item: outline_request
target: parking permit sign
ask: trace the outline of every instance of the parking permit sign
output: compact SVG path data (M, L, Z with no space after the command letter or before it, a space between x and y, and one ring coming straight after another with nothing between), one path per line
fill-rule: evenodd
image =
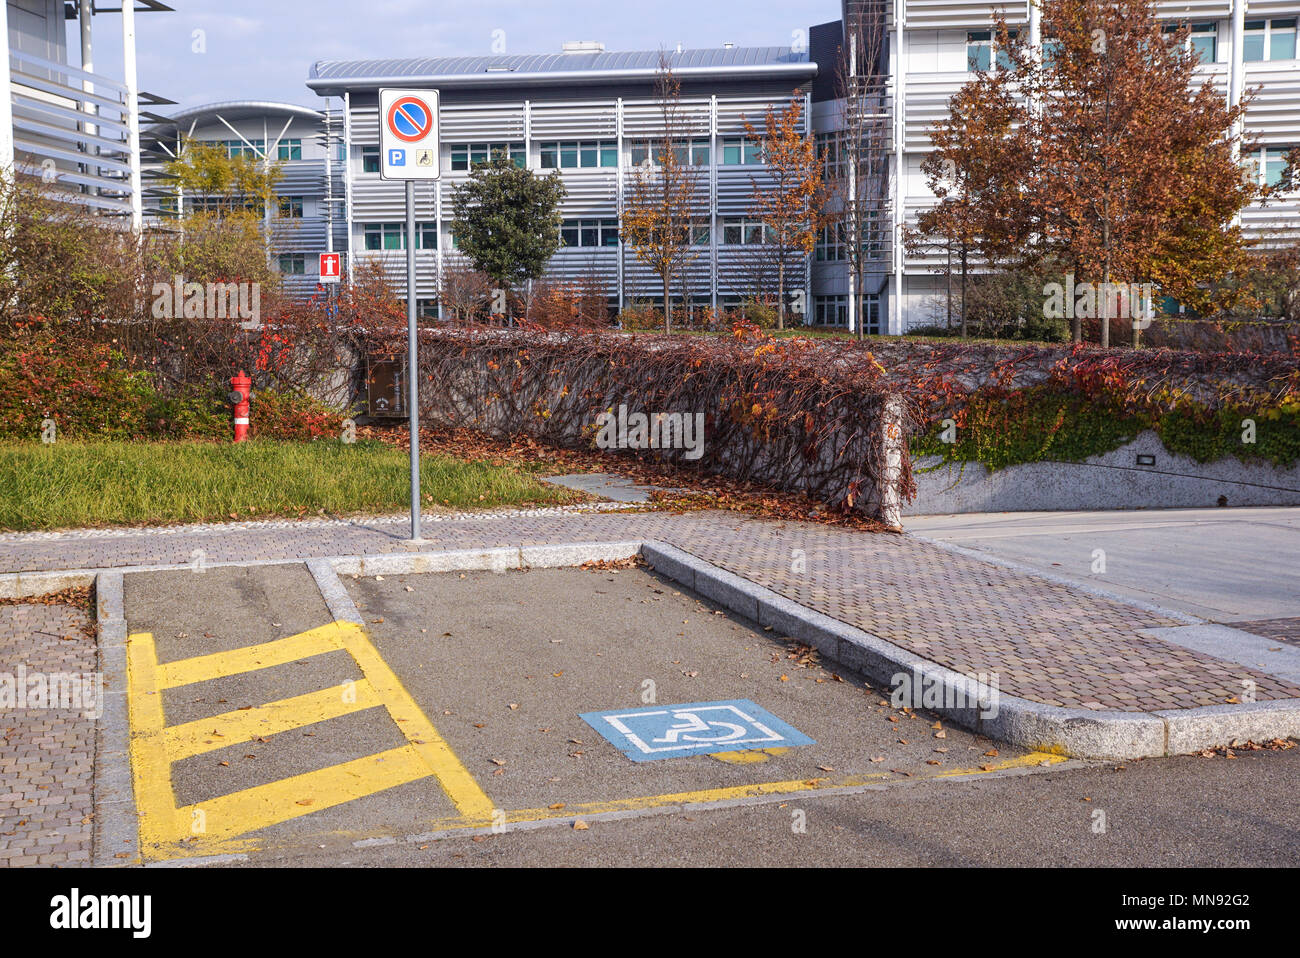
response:
M720 752L754 750L815 744L813 740L748 699L581 713L580 717L633 762L644 762L682 756Z
M393 180L435 180L439 178L439 92L434 90L403 90L385 89L380 92L381 174L383 178Z

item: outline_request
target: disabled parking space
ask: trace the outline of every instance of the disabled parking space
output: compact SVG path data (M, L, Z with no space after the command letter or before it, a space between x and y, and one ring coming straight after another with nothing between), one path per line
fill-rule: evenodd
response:
M892 709L883 693L793 641L739 618L643 567L618 563L590 568L342 577L364 624L335 621L312 574L300 563L125 576L131 773L143 860L328 848L462 832L570 822L596 816L954 775L1036 764L1043 758L949 727L924 713Z
M377 648L510 822L646 806L662 801L705 801L850 783L936 775L1018 760L1028 753L940 724L934 716L891 709L882 692L790 640L744 621L643 567L423 574L343 579Z
M309 817L312 829L353 827L362 813L368 827L404 828L422 816L487 815L487 800L448 754L444 744L356 625L334 622L306 568L295 565L127 576L128 682L132 773L142 855L147 860L245 850L258 835L291 833Z

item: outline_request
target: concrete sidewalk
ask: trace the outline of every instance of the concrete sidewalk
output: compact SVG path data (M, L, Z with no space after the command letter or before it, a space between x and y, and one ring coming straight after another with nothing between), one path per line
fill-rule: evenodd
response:
M1197 621L1096 594L907 536L862 533L823 525L757 520L730 513L598 513L570 510L534 510L426 523L427 542L417 546L405 541L406 520L279 522L169 529L0 536L0 573L199 564L237 564L328 556L396 554L585 542L661 541L778 595L958 673L997 673L1003 693L1048 707L1136 713L1230 705L1253 699L1257 703L1300 699L1300 687L1260 668L1251 649L1252 664L1206 654L1177 641L1178 630ZM0 576L0 590L19 588L13 577Z
M1228 623L1251 632L1257 622L1293 619L1291 632L1300 632L1300 508L1263 507L1223 509L1134 510L1107 512L1026 512L910 517L906 524L909 532L1015 562L1092 587L1099 587L1215 622Z

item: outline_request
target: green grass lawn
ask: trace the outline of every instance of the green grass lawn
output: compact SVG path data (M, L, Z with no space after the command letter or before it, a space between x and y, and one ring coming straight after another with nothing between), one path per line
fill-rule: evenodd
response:
M409 460L405 452L379 442L320 441L301 443L253 441L242 444L192 443L0 443L0 529L16 531L145 524L240 520L304 515L402 512L409 508ZM428 509L484 508L572 502L578 497L568 491L543 484L523 470L430 455L421 459L422 491Z

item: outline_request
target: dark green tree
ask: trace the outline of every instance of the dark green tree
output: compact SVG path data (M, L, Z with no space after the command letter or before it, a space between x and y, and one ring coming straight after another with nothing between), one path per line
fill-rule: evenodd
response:
M529 170L520 168L503 152L496 152L488 163L477 164L466 183L453 189L453 229L460 251L468 257L475 269L488 276L508 294L523 282L541 277L549 260L561 244L559 204L567 192L557 171L541 178Z

